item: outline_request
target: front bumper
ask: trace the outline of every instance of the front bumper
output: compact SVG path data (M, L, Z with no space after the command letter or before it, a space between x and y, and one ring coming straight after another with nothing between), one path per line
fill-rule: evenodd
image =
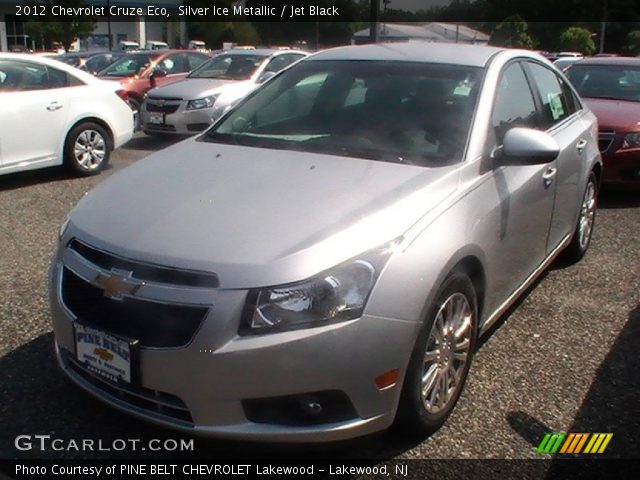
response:
M63 369L76 384L114 407L157 424L198 434L225 438L291 442L317 442L341 440L364 435L387 428L392 423L398 403L402 380L417 333L419 324L366 315L353 321L297 331L242 337L237 334L247 292L235 290L172 289L166 301L175 302L179 297L186 303L207 303L208 311L199 327L187 345L176 348L141 347L139 356L140 385L116 385L91 374L76 364L73 328L74 314L65 304L62 289L64 267L85 278L93 278L90 269L101 270L93 264L78 262L68 249L64 249L53 259L50 271L50 299L58 359ZM325 422L280 422L276 414L273 421L253 421L248 418L246 402L255 399L269 399L287 396L306 396L312 392L337 392L345 395L353 408L351 417ZM374 378L393 369L400 369L400 379L394 387L378 390ZM161 289L149 284L137 291L136 297L160 302ZM91 322L92 318L82 318L82 322Z
M207 108L196 110L186 110L187 101L176 101L168 100L160 102L153 99L146 99L141 108L141 119L143 131L146 133L158 134L159 133L181 135L193 135L203 131L211 124L214 108Z

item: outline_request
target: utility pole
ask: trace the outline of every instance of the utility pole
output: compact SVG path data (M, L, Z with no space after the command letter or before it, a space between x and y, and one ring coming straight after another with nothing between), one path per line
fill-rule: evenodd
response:
M110 0L107 0L107 15L108 37L108 43L109 51L113 51L113 45L112 32L111 25L110 4Z
M378 28L379 12L380 0L370 0L370 34L369 39L370 43L378 43Z
M604 53L604 49L606 30L607 3L607 0L603 0L603 7L601 25L600 31L599 46L599 53Z

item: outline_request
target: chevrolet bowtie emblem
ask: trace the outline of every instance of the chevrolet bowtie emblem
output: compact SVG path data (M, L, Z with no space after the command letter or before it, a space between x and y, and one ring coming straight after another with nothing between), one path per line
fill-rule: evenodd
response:
M97 356L104 361L110 361L112 360L114 356L109 351L104 348L100 347L96 347L93 353L97 355Z
M95 284L100 288L104 290L104 295L109 298L117 300L122 300L124 295L134 295L136 291L145 283L132 279L132 272L128 272L113 270L107 274L100 272L95 279Z

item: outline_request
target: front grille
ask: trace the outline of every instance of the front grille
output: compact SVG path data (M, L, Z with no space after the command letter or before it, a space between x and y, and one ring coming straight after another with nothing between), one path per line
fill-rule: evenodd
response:
M78 319L107 332L133 339L137 339L142 347L168 348L185 346L190 342L199 328L207 313L207 308L168 304L124 297L121 301L105 297L103 290L87 282L65 267L63 271L62 286L62 299L65 305Z
M599 132L598 143L600 152L605 153L610 147L614 140L615 136L615 131L610 129L600 129Z
M78 363L70 352L61 348L60 353L64 365L73 372L87 382L107 395L120 400L144 410L156 417L168 417L173 420L177 420L187 426L193 426L192 416L185 403L178 397L161 391L140 387L115 385L97 376L86 370Z
M154 99L148 98L146 104L146 110L149 112L170 114L175 113L178 109L181 103L166 103L165 104L166 100L159 100L163 103L157 103L155 102L160 99ZM176 102L176 98L171 101Z
M105 270L119 269L132 272L132 277L140 280L159 283L181 286L194 287L217 288L219 285L217 275L210 273L191 271L146 264L119 257L94 248L74 239L69 243L68 248L74 251L87 260L97 266Z

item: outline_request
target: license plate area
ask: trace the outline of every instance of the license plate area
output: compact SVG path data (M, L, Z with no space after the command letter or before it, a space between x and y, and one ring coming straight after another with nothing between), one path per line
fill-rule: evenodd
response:
M160 125L165 123L165 115L161 113L150 113L149 116L149 123L154 124L158 124Z
M114 384L131 385L138 385L138 365L139 341L111 334L83 323L74 322L75 357L80 366L93 374Z

